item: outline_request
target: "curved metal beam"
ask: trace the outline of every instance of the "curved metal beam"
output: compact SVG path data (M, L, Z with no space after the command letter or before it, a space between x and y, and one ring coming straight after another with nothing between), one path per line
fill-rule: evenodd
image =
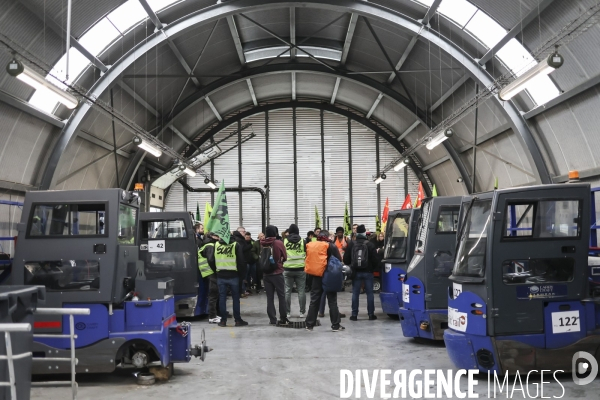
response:
M415 34L420 31L420 40L426 40L436 45L458 61L478 83L487 86L494 80L474 59L456 45L434 30L421 30L423 25L418 21L399 13L372 3L355 0L307 0L296 2L283 2L276 0L236 0L222 3L199 10L167 26L163 31L155 33L136 46L114 64L90 89L89 94L98 97L113 85L116 81L137 59L165 41L167 37L175 38L195 26L210 22L236 14L250 12L263 11L274 8L305 7L343 12L356 13L364 17L396 25ZM543 183L551 183L550 175L537 144L528 126L516 107L512 102L501 103L499 99L494 97L513 129L519 134L529 151L532 165L536 167L539 180ZM52 151L42 177L40 189L49 189L56 180L55 174L59 160L69 143L75 138L78 127L91 108L89 104L83 103L75 111L64 128Z
M419 121L431 128L433 127L430 120L426 124L425 112L420 109L415 110L411 101L407 98L386 85L367 76L358 74L349 74L343 70L333 74L329 69L317 64L284 63L286 64L271 64L264 66L246 69L235 74L216 80L190 95L174 108L173 112L165 121L160 131L167 129L176 119L178 115L184 112L194 105L216 92L225 88L239 83L245 80L275 74L287 74L294 72L312 73L346 79L382 94L408 112L416 115ZM452 144L446 141L443 146L448 152L449 157L461 175L469 194L471 192L470 177L466 168ZM120 187L125 189L131 185L131 179L142 159L139 157L145 153L139 150L131 164L135 164L133 169L129 168Z

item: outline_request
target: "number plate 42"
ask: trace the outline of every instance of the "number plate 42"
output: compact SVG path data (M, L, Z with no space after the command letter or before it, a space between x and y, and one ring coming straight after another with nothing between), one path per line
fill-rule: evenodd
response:
M580 332L581 328L580 321L580 316L579 311L566 311L564 312L554 312L551 314L552 322L552 333L561 333Z

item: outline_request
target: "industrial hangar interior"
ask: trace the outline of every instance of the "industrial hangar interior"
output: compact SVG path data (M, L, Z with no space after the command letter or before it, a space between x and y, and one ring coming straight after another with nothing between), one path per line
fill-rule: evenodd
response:
M434 397L585 398L597 393L600 347L600 249L597 242L598 164L600 3L596 0L336 0L306 1L237 0L1 0L0 15L0 121L0 382L1 399L116 398L171 398L192 395L214 398L417 398Z

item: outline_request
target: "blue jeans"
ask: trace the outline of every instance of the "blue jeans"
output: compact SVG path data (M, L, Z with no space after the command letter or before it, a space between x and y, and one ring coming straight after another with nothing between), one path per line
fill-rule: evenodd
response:
M218 277L217 279L219 291L219 305L221 317L221 321L226 322L227 318L227 310L226 306L227 302L227 295L228 289L231 290L232 295L233 307L233 315L235 321L241 321L240 308L240 302L239 279L238 277L230 278L222 278Z
M367 309L368 315L374 315L374 306L373 283L373 272L356 272L353 277L352 284L352 316L358 316L359 299L361 286L362 281L364 285L367 296Z

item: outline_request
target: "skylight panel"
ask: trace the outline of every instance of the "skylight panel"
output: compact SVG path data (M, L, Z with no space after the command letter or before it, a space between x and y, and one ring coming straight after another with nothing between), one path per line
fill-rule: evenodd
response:
M74 82L90 64L89 60L75 48L71 48L69 52L69 78L67 82L70 83ZM58 103L54 100L56 99L50 95L44 90L36 90L28 102L39 109L48 113L52 113ZM66 53L55 65L50 73L61 80L65 80L66 76ZM53 84L65 90L66 86L58 80L48 75L46 79Z
M545 75L540 75L533 79L526 87L526 89L529 93L531 97L538 106L544 104L558 96L560 94L558 89L552 81L549 76Z
M465 29L489 48L491 48L495 45L506 35L507 31L503 28L494 20L485 13L480 10L477 12L466 26Z
M105 18L103 18L95 25L88 30L78 41L93 55L98 55L115 39L120 36L116 28Z
M470 3L466 0L443 0L438 8L438 12L452 20L462 27L470 20L473 15L477 12L478 8Z
M121 33L124 33L144 19L148 17L146 12L138 0L129 0L109 14L107 17Z
M49 114L53 112L56 107L58 103L55 99L55 97L46 90L36 90L30 99L29 104Z
M515 39L511 39L508 43L499 50L496 55L513 73L514 75L519 76L537 64L529 52Z

